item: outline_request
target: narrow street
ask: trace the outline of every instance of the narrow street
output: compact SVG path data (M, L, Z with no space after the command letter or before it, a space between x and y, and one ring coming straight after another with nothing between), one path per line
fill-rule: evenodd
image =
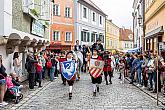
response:
M117 73L113 79L113 83L114 84L106 86L104 80L100 87L100 93L97 93L97 97L93 97L92 90L92 86L90 78L90 76L86 74L82 74L81 76L81 80L80 81L75 83L73 91L73 96L72 100L68 100L68 86L64 86L59 78L53 82L48 84L47 86L35 95L29 100L16 108L18 110L161 110L161 108L157 108L156 103L155 101L135 87L131 85L126 82L125 84L121 84L118 78Z

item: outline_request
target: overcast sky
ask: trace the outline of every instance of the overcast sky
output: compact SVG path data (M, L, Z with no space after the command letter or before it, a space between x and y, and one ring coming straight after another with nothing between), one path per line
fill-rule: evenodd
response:
M120 27L125 26L123 27L128 28L132 27L132 14L133 8L132 10L133 0L92 0L95 4L101 8L103 12L104 11L108 16L108 19L112 19L112 22L116 24L116 25Z

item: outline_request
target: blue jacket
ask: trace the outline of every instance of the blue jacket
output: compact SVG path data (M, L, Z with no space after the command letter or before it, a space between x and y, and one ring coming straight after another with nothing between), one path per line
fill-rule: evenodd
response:
M144 61L145 60L142 60L138 59L137 64L135 68L137 69L135 70L142 70L142 65Z

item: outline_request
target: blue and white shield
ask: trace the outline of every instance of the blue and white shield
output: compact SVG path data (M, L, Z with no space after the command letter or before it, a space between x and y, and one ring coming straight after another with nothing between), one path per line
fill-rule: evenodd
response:
M68 80L71 80L74 75L76 72L76 64L74 60L70 61L67 61L61 62L62 73L64 77Z

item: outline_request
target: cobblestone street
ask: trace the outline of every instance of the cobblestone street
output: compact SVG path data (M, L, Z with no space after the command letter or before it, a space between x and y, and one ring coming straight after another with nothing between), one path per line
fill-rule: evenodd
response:
M55 81L51 83L50 83L39 92L35 95L29 100L28 99L25 103L21 103L11 109L23 110L27 110L25 109L32 110L159 110L161 109L156 107L156 102L153 100L148 96L135 87L131 85L129 85L127 81L125 84L120 84L120 83L117 78L117 74L113 79L113 83L114 84L106 86L104 80L100 87L100 93L97 94L97 97L93 97L92 90L92 86L90 78L90 76L86 74L83 74L80 81L75 83L73 91L73 96L72 100L68 100L68 86L63 86L61 81L60 78ZM23 101L27 99L25 97L25 99Z

